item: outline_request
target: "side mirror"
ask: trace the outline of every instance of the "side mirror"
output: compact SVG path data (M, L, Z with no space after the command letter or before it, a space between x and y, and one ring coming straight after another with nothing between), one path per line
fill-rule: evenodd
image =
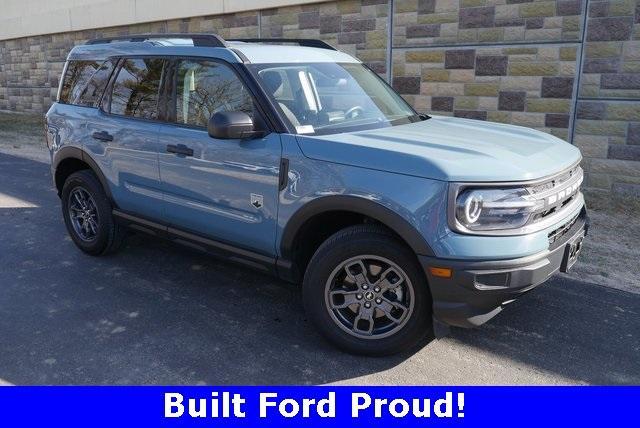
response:
M252 138L264 135L264 132L255 130L252 118L247 114L241 111L222 111L212 115L208 123L208 133L210 137L217 139L235 139Z

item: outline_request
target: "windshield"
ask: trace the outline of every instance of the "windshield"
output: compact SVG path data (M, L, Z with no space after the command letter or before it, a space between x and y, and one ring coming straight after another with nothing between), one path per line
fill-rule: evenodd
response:
M259 64L250 66L265 91L272 99L284 118L291 124L298 134L328 134L387 127L419 121L420 117L409 105L378 76L360 63L309 63L307 64Z

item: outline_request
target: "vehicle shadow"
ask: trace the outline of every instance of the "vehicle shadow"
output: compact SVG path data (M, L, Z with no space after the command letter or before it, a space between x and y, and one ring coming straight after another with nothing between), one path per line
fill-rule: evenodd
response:
M480 349L489 350L492 354L506 357L554 374L577 383L604 384L640 384L640 295L617 290L581 281L566 275L559 275L506 308L502 313L478 330L457 329L452 336L455 341Z
M449 338L426 341L410 352L386 358L368 358L345 354L332 347L309 325L302 310L300 288L147 236L132 235L121 252L113 256L96 258L81 253L68 238L60 214L60 208L44 164L0 155L0 194L31 202L32 208L0 208L0 381L21 384L310 384L337 382L376 383L505 383L490 362L510 360L515 365L548 375L542 381L558 376L558 382L617 383L640 383L640 295L612 290L567 278L558 278L515 303L488 324L477 330L453 329ZM470 365L459 357L468 352L474 359L485 358L484 366ZM470 375L453 376L463 363Z

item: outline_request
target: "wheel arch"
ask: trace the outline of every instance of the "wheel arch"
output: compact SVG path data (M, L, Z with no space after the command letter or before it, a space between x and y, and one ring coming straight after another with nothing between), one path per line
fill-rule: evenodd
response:
M346 195L333 195L318 198L308 203L297 211L290 219L284 229L280 241L280 250L281 258L278 262L278 267L282 277L289 280L296 281L303 275L304 269L296 259L296 247L300 239L304 238L305 230L310 223L331 213L346 214L363 218L365 222L369 219L386 227L407 245L416 254L433 256L433 251L425 239L410 222L391 209L376 202L362 197Z
M77 147L68 146L62 148L56 152L53 158L52 167L55 185L59 196L62 194L62 188L67 177L78 170L89 169L96 175L104 190L110 202L114 203L110 188L107 180L95 160L87 153L83 150Z

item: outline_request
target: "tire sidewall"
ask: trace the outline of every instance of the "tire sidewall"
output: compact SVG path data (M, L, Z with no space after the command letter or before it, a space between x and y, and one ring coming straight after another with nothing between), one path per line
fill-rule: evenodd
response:
M415 344L429 332L431 321L431 300L425 277L419 269L414 254L403 245L391 237L377 234L361 234L346 241L328 239L326 246L321 246L310 262L303 284L303 297L305 309L310 319L319 329L324 336L348 352L371 355L387 355L399 352L408 348ZM334 269L345 260L362 255L375 255L389 259L402 268L411 281L415 301L413 311L404 327L389 337L377 339L363 339L351 335L340 328L330 314L326 304L325 293L326 283Z
M111 207L101 186L92 172L86 171L79 171L68 177L64 184L61 196L62 208L64 221L69 235L76 245L85 252L94 255L102 254L109 244L112 238L110 234L112 225L111 212ZM98 232L95 240L90 241L86 241L79 237L72 224L69 214L69 196L75 188L81 188L88 192L95 202L98 214Z

